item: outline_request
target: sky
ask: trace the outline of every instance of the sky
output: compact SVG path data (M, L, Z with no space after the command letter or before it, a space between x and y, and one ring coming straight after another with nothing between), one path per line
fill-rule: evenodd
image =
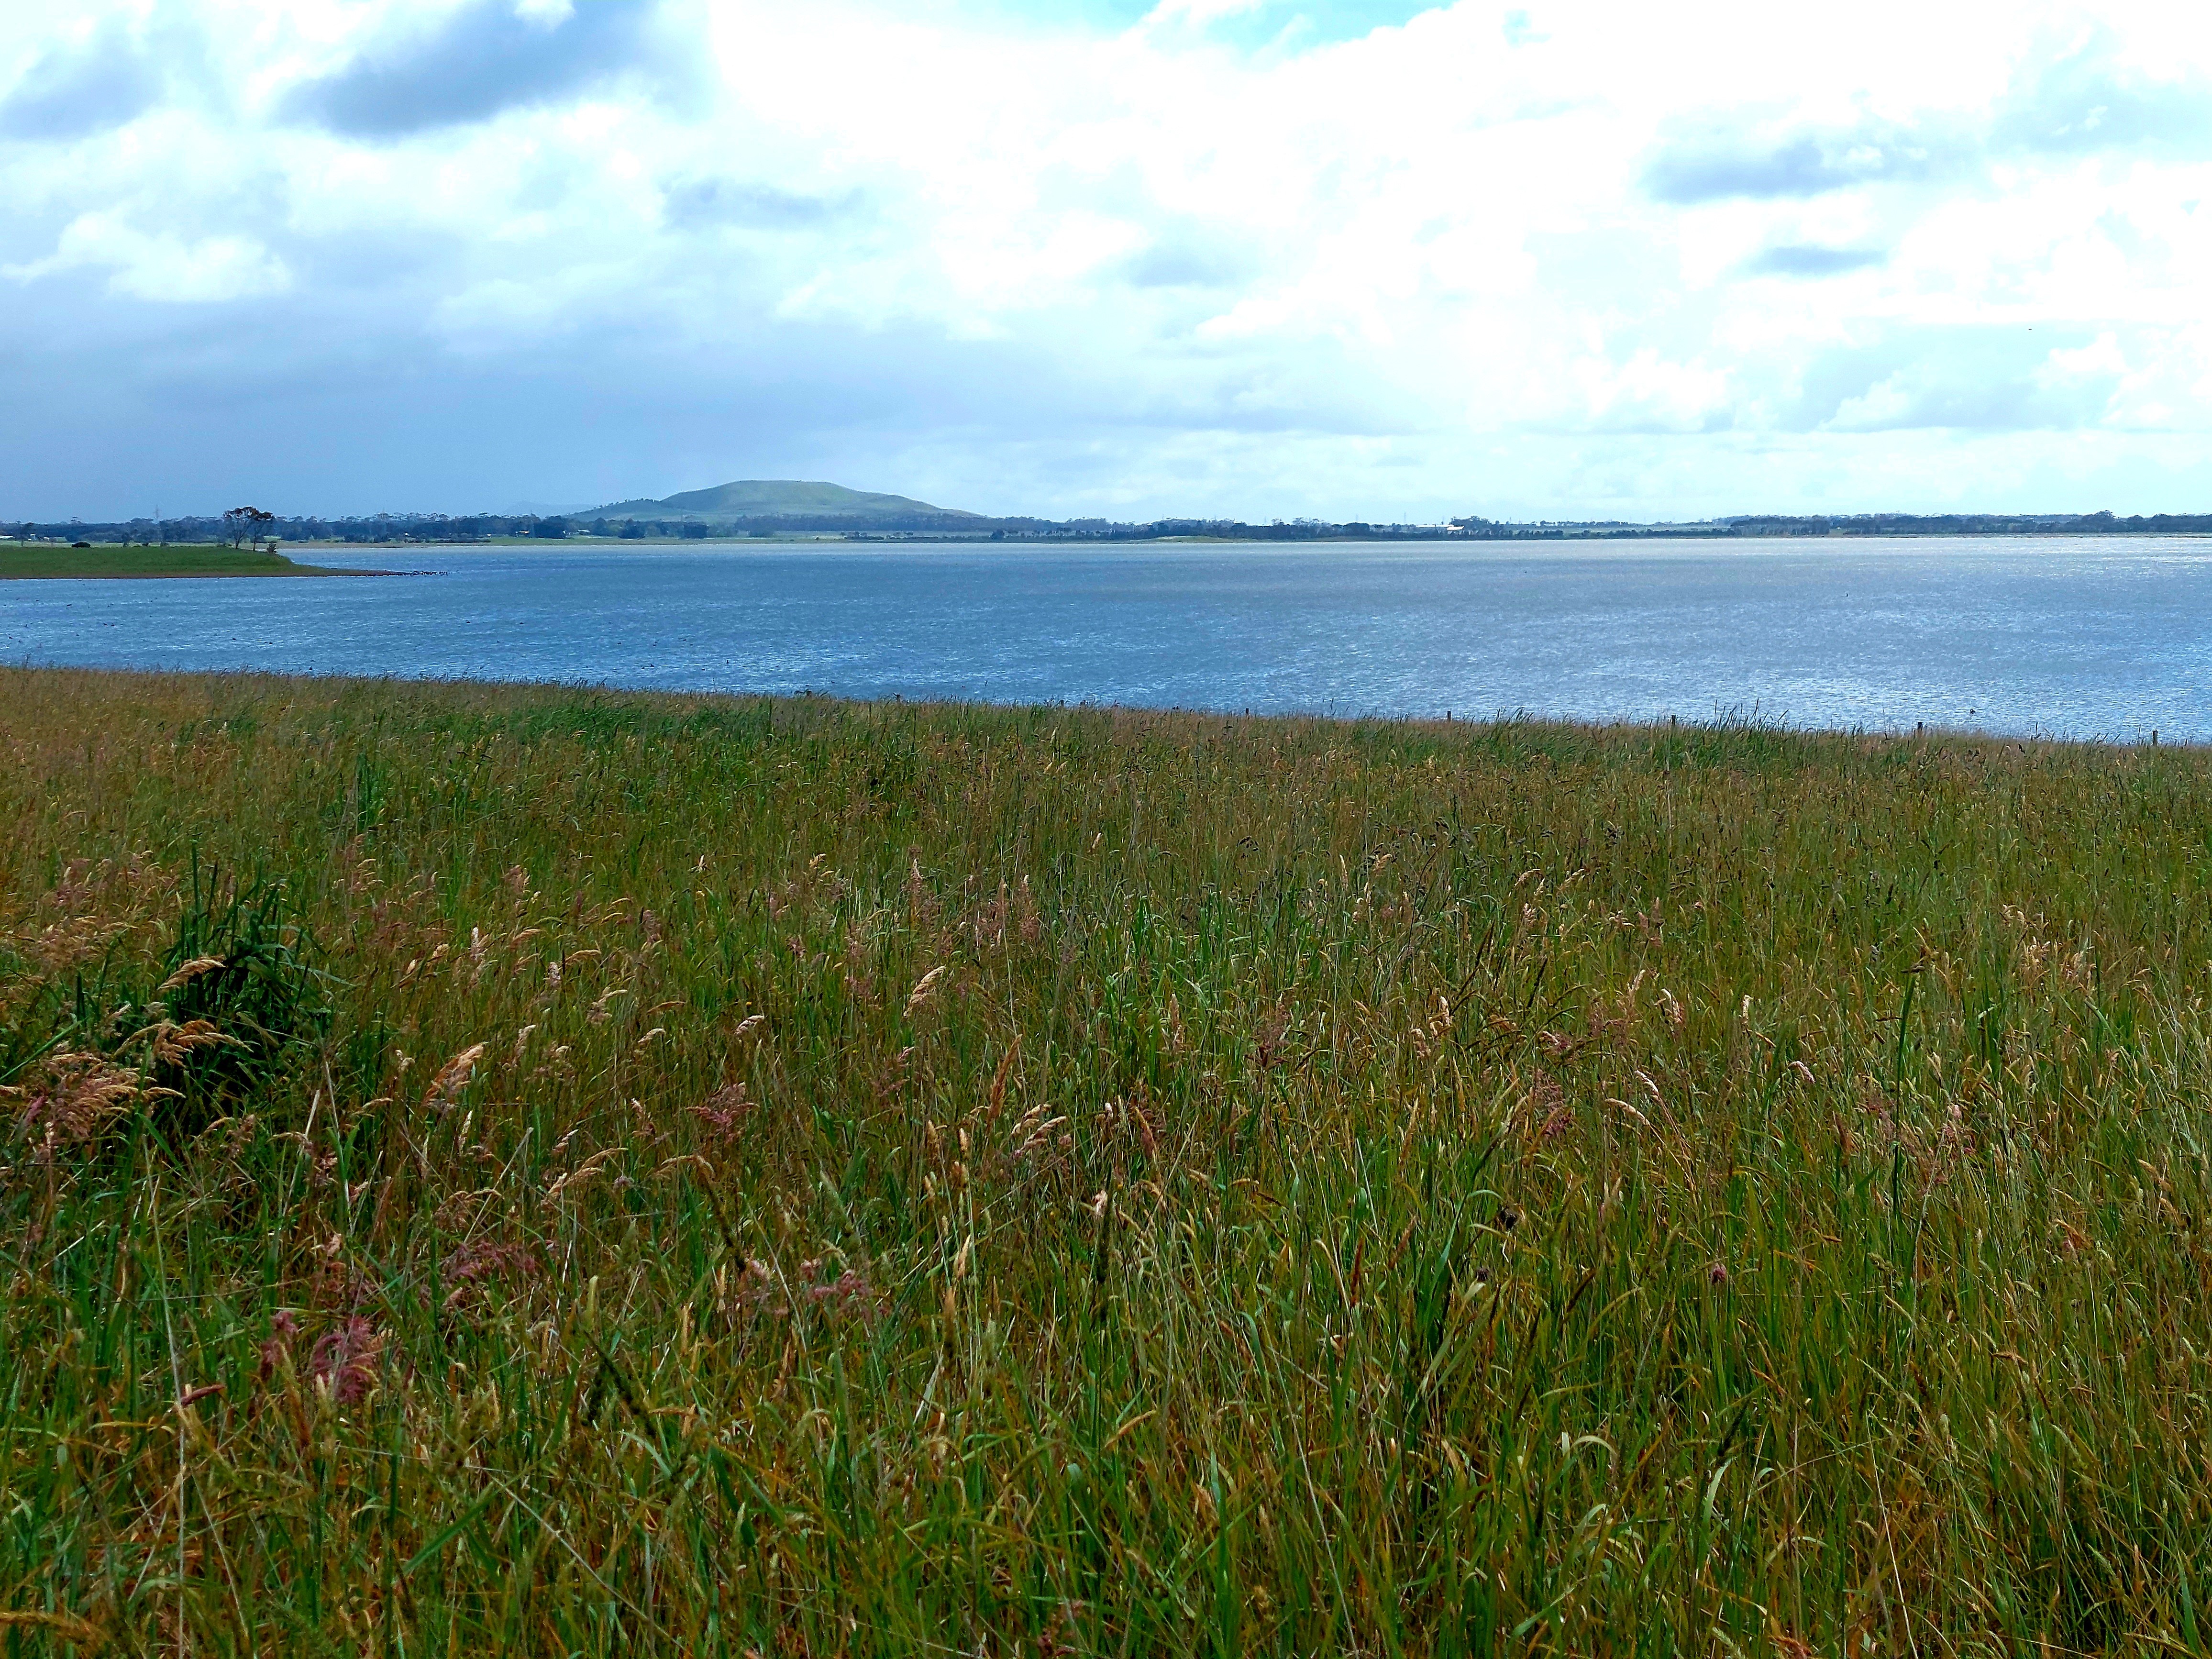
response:
M0 9L0 518L172 516L250 502L289 514L581 506L751 478L819 478L981 512L1066 517L1686 519L1742 512L2212 510L2212 8L2173 3L1690 3L1370 0L76 0Z

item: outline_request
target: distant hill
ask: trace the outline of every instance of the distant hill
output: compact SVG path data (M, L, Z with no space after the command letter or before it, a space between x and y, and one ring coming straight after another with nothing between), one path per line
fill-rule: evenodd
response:
M613 503L570 514L575 520L640 518L692 519L710 523L726 523L753 519L831 518L860 520L972 519L976 514L940 507L899 495L854 490L834 483L792 481L744 481L674 495L660 500L640 499Z

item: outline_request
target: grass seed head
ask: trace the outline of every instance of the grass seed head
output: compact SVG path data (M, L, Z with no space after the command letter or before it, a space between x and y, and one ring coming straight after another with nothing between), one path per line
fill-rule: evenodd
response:
M341 1406L356 1405L364 1400L376 1379L378 1364L386 1344L386 1334L364 1315L348 1315L317 1340L310 1356L308 1373Z

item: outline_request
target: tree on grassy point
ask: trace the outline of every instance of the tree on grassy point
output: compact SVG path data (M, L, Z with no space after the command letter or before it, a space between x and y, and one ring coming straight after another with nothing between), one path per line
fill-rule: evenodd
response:
M241 547L252 541L258 541L265 530L276 523L276 514L248 506L232 508L224 514L222 522L227 539L233 547Z

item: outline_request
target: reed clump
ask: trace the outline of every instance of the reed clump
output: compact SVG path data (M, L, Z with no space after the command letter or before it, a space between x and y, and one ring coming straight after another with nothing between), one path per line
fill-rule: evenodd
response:
M1468 727L13 671L0 675L0 1626L21 1652L1826 1654L2202 1652L2212 1561L2211 765L2195 750L1512 723Z

